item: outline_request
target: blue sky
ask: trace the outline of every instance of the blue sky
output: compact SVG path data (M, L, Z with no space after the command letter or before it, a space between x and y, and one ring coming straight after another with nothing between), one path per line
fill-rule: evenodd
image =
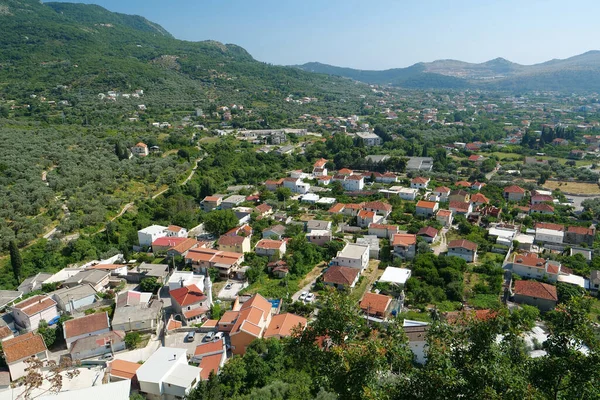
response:
M242 46L258 60L275 64L299 64L311 61L363 69L382 69L408 66L418 62L449 58L472 62L483 62L500 56L521 64L533 64L555 58L565 58L598 48L600 3L596 0L450 0L232 0L226 1L204 0L96 0L82 2L98 4L112 11L141 15L161 25L179 39L197 41L210 39Z

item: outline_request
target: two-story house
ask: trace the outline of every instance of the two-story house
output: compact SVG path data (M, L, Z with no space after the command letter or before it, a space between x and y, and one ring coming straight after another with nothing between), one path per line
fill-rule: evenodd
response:
M282 258L286 252L286 241L282 240L262 239L256 244L255 248L255 252L257 255L267 257L270 261L274 261L278 260Z
M352 243L348 243L342 250L337 253L336 257L332 260L331 265L335 265L347 267L355 268L362 272L368 266L369 258L369 246L365 244Z
M504 196L505 199L512 202L520 202L525 196L526 190L518 186L514 185L513 185L506 187L503 192Z
M205 212L209 212L218 208L221 206L223 199L221 196L207 196L202 200L201 205L201 209Z
M374 235L379 238L384 238L391 239L393 235L398 233L398 227L395 225L383 224L379 224L373 223L368 226L368 235Z
M182 287L170 291L171 303L173 309L176 314L180 314L184 322L189 325L195 321L199 321L205 318L212 305L211 298L213 296L208 296L199 289L197 285L194 284Z
M433 190L433 194L434 194L438 197L440 202L448 202L449 197L451 190L451 189L447 187L441 186L442 187L437 187Z
M289 177L283 179L283 187L288 188L294 193L301 194L307 194L310 188L310 184L303 182L302 179L298 178L293 178Z
M36 295L20 302L12 306L11 311L16 326L20 329L28 331L33 331L38 329L41 320L48 322L59 316L59 314L56 302L50 297L43 295Z
M591 226L590 228L574 226L570 226L565 233L564 242L570 244L580 245L584 244L591 248L593 245L596 233L595 231L595 227Z
M243 254L251 251L251 242L250 237L246 236L230 236L224 235L219 238L217 245L219 250L224 251Z
M216 268L219 272L220 276L225 279L232 278L237 272L244 260L244 254L203 248L197 248L189 251L185 258L187 264L191 264L197 274L207 274L210 268Z
M110 331L110 320L106 311L101 313L95 313L81 317L65 321L63 324L63 334L68 349L70 349L72 344L76 341L82 338L96 335L106 333Z
M2 348L5 360L8 366L10 372L11 380L14 381L28 374L26 370L30 365L24 362L32 357L34 357L40 361L44 361L48 360L48 354L46 345L41 335L31 332L29 332L13 338L2 341Z
M416 177L411 180L411 188L416 189L425 189L427 188L430 181L430 178L420 177Z
M362 209L364 210L373 212L386 218L390 215L393 209L392 205L390 204L379 201L368 202L362 203Z
M148 146L144 143L140 142L131 148L132 153L137 156L144 157L149 155L149 150Z
M448 250L447 256L454 256L459 257L463 259L468 262L475 262L477 257L477 244L473 242L467 240L461 239L451 241L447 244Z
M378 223L383 220L382 216L378 215L374 212L365 210L362 210L358 213L357 218L357 225L362 228L367 228L370 224L374 223Z
M414 234L408 234L400 233L394 235L392 239L393 257L399 257L405 259L412 259L415 257L416 253L417 236Z
M419 217L429 218L434 216L439 208L439 204L436 202L420 200L416 204L416 210L415 215Z

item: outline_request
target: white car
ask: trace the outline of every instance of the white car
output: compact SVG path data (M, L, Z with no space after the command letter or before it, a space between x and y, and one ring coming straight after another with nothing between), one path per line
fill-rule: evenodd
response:
M311 302L315 299L315 295L314 293L310 293L306 296L305 301L307 302Z
M301 301L305 300L308 294L305 290L304 292L301 293L298 300Z

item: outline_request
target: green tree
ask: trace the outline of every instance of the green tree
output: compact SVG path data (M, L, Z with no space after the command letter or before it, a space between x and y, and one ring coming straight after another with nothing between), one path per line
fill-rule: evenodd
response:
M21 273L23 262L20 252L15 241L10 241L9 246L10 260L13 274L18 283L20 281Z
M204 220L204 225L206 230L214 235L219 236L225 233L238 225L238 220L235 214L232 210L214 210L205 215Z
M140 290L143 292L154 293L155 295L162 286L157 280L157 279L153 277L149 277L143 279L140 284Z
M49 327L47 321L42 319L39 323L38 332L42 337L47 348L49 348L55 343L57 336L57 330L53 328Z
M278 200L279 201L283 201L287 200L291 197L292 193L291 189L286 187L280 187L276 190L275 194Z
M139 345L141 341L141 337L140 333L136 332L128 332L125 336L125 343L127 348L130 349L134 349Z

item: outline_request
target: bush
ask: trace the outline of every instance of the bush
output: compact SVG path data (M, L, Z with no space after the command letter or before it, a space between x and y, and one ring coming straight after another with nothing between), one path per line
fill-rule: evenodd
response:
M141 341L141 335L137 332L130 332L126 334L125 339L126 347L129 349L134 349L138 346Z

